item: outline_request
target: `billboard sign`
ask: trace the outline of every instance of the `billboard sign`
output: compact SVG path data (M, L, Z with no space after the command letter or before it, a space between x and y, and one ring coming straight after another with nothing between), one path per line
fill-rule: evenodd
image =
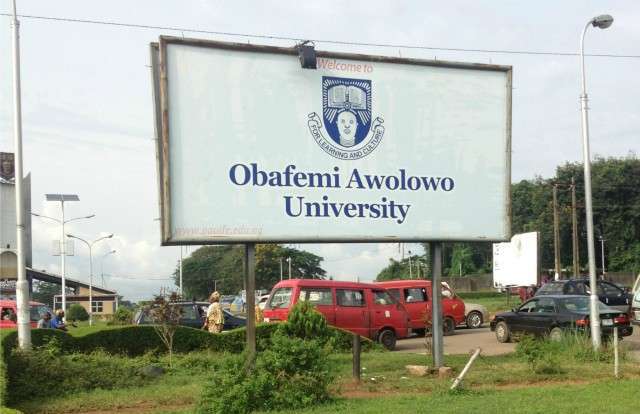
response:
M530 232L528 233L518 234L513 236L510 242L498 243L493 243L493 279L495 288L501 288L511 286L536 286L539 282L540 269L539 250L539 232Z
M151 49L156 119L162 237L163 244L269 242L337 242L461 240L501 241L510 238L511 67L318 52L317 70L301 69L295 48L281 48L162 37Z

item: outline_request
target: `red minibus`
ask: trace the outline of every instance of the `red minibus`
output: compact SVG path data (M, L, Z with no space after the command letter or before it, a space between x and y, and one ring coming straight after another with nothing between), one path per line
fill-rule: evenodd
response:
M432 283L428 280L395 280L391 281L376 282L375 285L382 286L386 288L396 300L403 304L410 316L410 327L415 331L420 331L425 329L425 324L427 317L431 319L431 313ZM465 322L465 306L463 301L451 290L447 284L442 283L442 292L443 326L445 335L449 335L453 334L457 325Z
M410 332L408 328L409 316L403 306L394 299L384 287L372 284L324 280L300 279L292 279L279 282L274 286L267 301L264 311L265 322L282 321L286 320L291 307L300 300L306 300L315 305L316 309L325 316L329 324L378 341L389 350L395 349L396 339L407 337Z
M4 329L17 328L17 308L15 300L0 300L0 329ZM44 304L36 302L30 302L30 322L32 328L36 328L38 320L49 310Z

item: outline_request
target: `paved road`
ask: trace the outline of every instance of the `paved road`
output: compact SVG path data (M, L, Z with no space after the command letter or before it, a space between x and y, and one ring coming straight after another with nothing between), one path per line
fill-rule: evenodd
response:
M515 344L511 343L502 344L497 341L494 333L487 327L476 329L471 329L463 328L457 329L454 335L444 337L444 354L467 354L472 350L478 347L482 348L482 355L497 355L509 353L515 351ZM425 353L424 338L419 337L397 341L396 350L400 352L419 353ZM633 335L624 339L621 343L632 351L633 355L640 358L640 326L635 326Z

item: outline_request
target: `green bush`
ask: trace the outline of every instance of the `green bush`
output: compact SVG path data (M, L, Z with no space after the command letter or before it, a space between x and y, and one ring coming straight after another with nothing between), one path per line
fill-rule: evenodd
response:
M66 315L66 319L73 321L85 321L89 319L89 315L85 308L78 304L72 304L67 310Z
M42 395L42 390L47 390L47 395L62 395L86 391L92 389L111 389L144 384L147 380L140 373L141 368L147 363L142 359L132 359L114 356L98 351L88 354L71 354L65 355L59 353L59 340L54 337L50 343L41 348L26 352L15 349L7 362L8 370L8 403L31 400L35 396Z
M298 301L291 309L288 315L287 323L281 325L281 328L286 335L297 337L303 339L314 339L325 338L330 335L326 319L322 314L315 309L314 305L307 301Z
M334 376L332 367L329 362L327 349L318 341L287 336L282 328L271 337L271 347L257 354L254 367L247 366L241 356L232 358L216 371L204 390L197 412L203 414L225 413L230 414L248 413L257 410L301 409L329 401L328 387Z
M598 353L593 350L591 339L587 334L581 331L570 330L564 332L561 340L553 341L546 337L534 337L527 334L521 338L516 347L516 355L526 361L533 372L540 374L558 374L566 372L561 366L564 361L571 361L580 363L613 362L613 348L610 343L605 342ZM619 349L622 360L626 358L624 349Z
M112 316L107 325L128 325L132 324L133 318L133 312L125 307L119 307L116 311Z

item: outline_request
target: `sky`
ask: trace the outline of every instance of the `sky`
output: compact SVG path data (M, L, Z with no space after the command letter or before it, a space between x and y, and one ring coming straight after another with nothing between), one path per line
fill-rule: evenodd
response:
M115 288L129 300L147 299L161 287L173 285L170 276L180 255L180 247L160 247L153 119L148 48L161 34L292 47L295 41L235 36L240 33L314 40L318 50L509 65L513 66L512 181L553 176L556 165L581 160L579 63L578 56L468 52L409 48L414 47L577 53L580 34L588 19L606 12L616 18L612 27L604 31L592 27L587 34L587 54L640 55L640 5L634 1L552 1L522 2L489 0L479 1L262 1L66 1L62 2L18 0L18 13L24 15L102 21L220 32L226 35L21 18L23 133L25 170L32 174L32 211L59 218L60 204L45 202L44 193L76 193L81 201L67 204L66 219L95 213L95 218L69 223L67 231L91 240L113 232L114 238L96 245L94 251L95 275L103 268L109 288ZM592 155L623 156L640 149L639 57L586 57ZM398 244L326 244L322 245L295 245L326 258L323 267L337 279L371 280L392 258L399 258ZM0 15L0 151L13 152L10 18ZM51 242L59 237L59 227L50 221L33 217L33 267L57 273L60 269L60 259L51 255ZM67 259L67 276L88 280L88 253L85 246L75 243L75 255ZM392 47L330 44L321 40L397 45ZM1 0L0 13L10 13L10 0ZM422 252L418 245L407 244L404 251ZM103 256L114 248L118 253Z

